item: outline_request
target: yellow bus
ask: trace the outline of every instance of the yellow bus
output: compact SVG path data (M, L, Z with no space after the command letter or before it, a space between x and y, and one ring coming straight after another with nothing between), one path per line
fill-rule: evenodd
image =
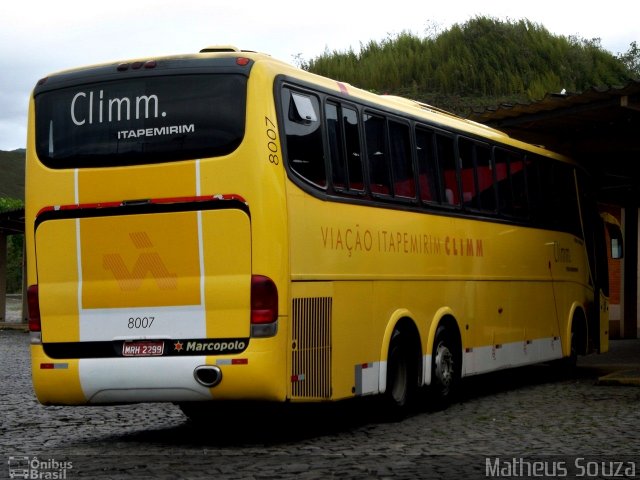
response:
M279 402L329 401L379 394L390 410L404 410L424 387L435 401L449 401L463 377L549 360L574 359L576 354L608 350L607 277L604 229L586 174L571 160L409 99L380 96L300 70L260 53L213 47L192 55L142 59L64 71L38 81L30 101L26 177L27 266L33 378L36 395L42 404L71 405L158 401L177 402L193 417L216 407L211 401L257 400Z

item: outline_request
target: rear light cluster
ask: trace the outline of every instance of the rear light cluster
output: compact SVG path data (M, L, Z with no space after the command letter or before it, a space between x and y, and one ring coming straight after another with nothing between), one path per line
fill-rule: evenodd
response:
M253 275L251 279L251 337L268 337L273 336L277 333L278 307L278 293L277 288L273 280L268 277L260 275Z
M251 279L251 333L252 337L268 337L277 334L278 307L278 292L275 283L268 277L260 275L253 275ZM38 285L30 285L27 290L27 295L29 318L29 331L40 339L41 325L41 320L39 304L39 300Z
M27 289L28 323L32 344L41 344L41 320L39 304L39 300L38 285L30 285Z
M29 321L28 325L31 332L41 332L41 324L39 304L38 285L32 285L28 287L27 292L28 317Z

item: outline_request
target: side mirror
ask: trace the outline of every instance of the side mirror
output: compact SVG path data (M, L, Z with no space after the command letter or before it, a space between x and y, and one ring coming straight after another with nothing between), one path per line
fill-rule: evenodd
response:
M600 213L609 234L611 246L611 257L614 259L619 259L623 258L623 237L620 225L616 218L607 213Z
M609 224L608 229L610 237L611 245L611 257L614 259L619 259L623 258L623 250L622 233L620 229L616 227L614 230Z

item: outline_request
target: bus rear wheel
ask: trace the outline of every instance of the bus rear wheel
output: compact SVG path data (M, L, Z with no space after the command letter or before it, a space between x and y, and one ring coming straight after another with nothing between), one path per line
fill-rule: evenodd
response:
M392 336L389 348L387 363L387 372L386 387L384 397L385 411L385 415L392 420L398 420L404 417L408 412L410 407L413 403L417 389L417 368L411 354L411 345L408 334L399 330L395 330Z
M430 392L430 396L433 404L438 407L444 407L451 403L456 394L460 378L460 362L458 352L460 347L456 343L455 338L445 326L439 326L436 332L432 357L432 376Z

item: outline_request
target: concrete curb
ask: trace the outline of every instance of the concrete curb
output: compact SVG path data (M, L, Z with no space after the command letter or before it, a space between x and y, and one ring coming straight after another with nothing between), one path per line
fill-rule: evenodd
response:
M28 324L24 323L10 322L0 322L0 330L15 330L27 332L28 330Z
M621 370L599 377L597 383L598 385L609 386L633 386L640 387L640 369L629 369Z

